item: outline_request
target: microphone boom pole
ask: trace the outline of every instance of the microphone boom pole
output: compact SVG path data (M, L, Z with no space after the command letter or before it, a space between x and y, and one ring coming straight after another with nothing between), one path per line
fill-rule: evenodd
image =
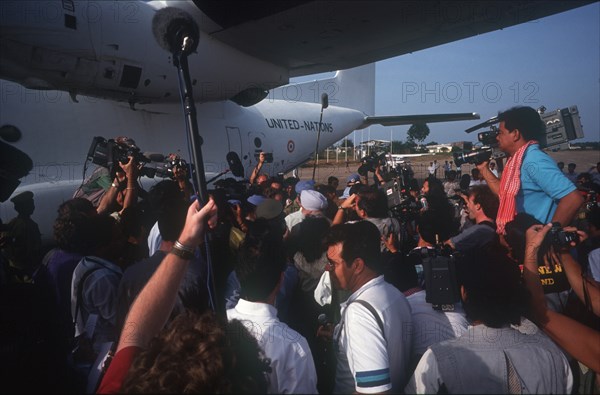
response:
M203 142L198 130L195 106L188 62L188 55L196 50L199 39L199 32L197 26L191 17L182 11L172 7L167 7L157 12L153 20L153 32L158 43L162 47L173 54L173 63L177 68L180 94L185 117L186 130L189 136L192 152L192 159L196 168L194 180L196 188L197 198L202 207L208 200L207 184L203 161L201 146ZM216 287L212 265L211 252L210 234L206 233L204 237L209 280L211 284L208 284L210 303L214 311L218 312L219 304L216 291Z
M315 177L316 167L318 159L318 153L319 143L322 125L323 110L328 107L328 97L327 93L323 93L321 96L321 104L320 117L318 127L318 134L315 151L314 158L312 177L312 180L315 181Z
M181 51L174 53L174 62L177 68L181 95L186 121L186 128L190 138L193 158L196 167L195 178L199 202L202 206L208 201L207 191L207 184L205 176L201 146L203 142L198 130L195 105L193 97L191 80L189 70L188 59L187 61L188 53L184 48L187 37L183 40Z

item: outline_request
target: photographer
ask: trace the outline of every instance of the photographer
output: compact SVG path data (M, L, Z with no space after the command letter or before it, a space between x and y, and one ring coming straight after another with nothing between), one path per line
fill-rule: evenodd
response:
M382 153L373 153L361 159L362 164L357 170L358 174L364 177L367 185L369 185L369 177L368 173L371 172L373 173L373 180L375 185L380 185L385 184L384 174L386 173L386 169L381 167L386 166L386 153L384 152ZM350 179L347 180L350 182Z
M573 219L584 200L574 186L558 168L553 160L541 150L537 140L544 134L546 128L537 111L530 107L514 107L498 115L499 125L496 139L500 150L507 154L508 158L501 180L492 173L488 165L489 159L476 165L492 191L500 196L500 205L497 220L498 234L504 234L505 224L513 219L516 213L523 212L531 214L542 223L559 222L563 225L568 225Z
M455 209L448 199L441 180L431 176L424 180L421 190L421 203L423 206L421 211L431 211L437 216L442 218L448 225L447 231L450 236L457 235L459 227L459 222L455 215Z
M260 172L266 160L266 153L261 151L258 157L258 162L253 170L249 179L250 186L255 184L259 186L263 184L268 180L268 176L265 174Z
M120 219L120 216L126 208L132 206L137 202L138 192L137 178L140 170L139 164L135 161L133 156L128 156L128 163L119 162L117 166L116 175L109 189L103 196L97 209L98 214L110 212L116 219Z
M467 195L462 195L466 205L468 216L475 224L467 228L457 235L447 240L443 243L454 249L464 253L473 249L480 248L497 238L495 220L497 214L499 202L497 196L493 194L488 186L484 185L478 185L471 188Z
M446 340L430 346L421 359L405 391L409 393L571 393L573 385L573 376L567 359L562 350L540 331L522 333L513 325L519 325L528 308L529 296L521 281L519 269L502 251L481 249L463 256L456 268L463 308L470 323L466 333L456 339Z
M538 253L547 233L552 229L552 225L534 225L527 230L526 237L526 247L523 274L524 281L532 296L532 320L562 348L573 357L596 373L596 386L598 386L598 373L600 373L600 332L584 325L562 314L556 312L548 308L540 280L538 268Z
M169 160L173 166L172 170L173 174L172 178L176 181L179 187L185 198L188 203L194 194L193 186L190 181L190 177L187 163L176 154L169 154Z

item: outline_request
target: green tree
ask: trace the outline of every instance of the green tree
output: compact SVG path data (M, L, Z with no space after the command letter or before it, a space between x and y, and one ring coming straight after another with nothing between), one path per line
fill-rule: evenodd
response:
M422 142L430 134L430 130L426 123L414 123L409 129L407 133L407 138L412 141L417 141Z
M354 146L354 144L352 140L348 138L345 139L340 142L340 147L344 147L353 148Z
M407 143L402 142L402 141L395 140L393 141L392 142L392 147L393 153L398 154L406 154L410 153L410 145Z

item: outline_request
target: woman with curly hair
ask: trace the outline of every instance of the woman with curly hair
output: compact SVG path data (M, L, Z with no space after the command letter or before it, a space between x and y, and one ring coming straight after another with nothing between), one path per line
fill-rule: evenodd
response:
M267 389L265 372L269 369L269 360L264 357L256 341L240 321L234 320L228 323L210 311L200 314L188 311L177 316L169 326L150 342L149 346L137 356L126 377L121 389L122 393L265 393Z

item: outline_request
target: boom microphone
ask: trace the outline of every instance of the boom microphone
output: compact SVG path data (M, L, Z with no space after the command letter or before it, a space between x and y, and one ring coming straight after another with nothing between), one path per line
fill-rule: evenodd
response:
M22 135L19 129L16 127L12 125L3 125L0 129L0 136L3 140L7 142L12 143L19 141L21 139Z
M142 155L147 159L152 162L165 162L165 156L159 153L151 152L144 152Z
M318 320L319 324L324 326L327 325L328 321L328 318L326 314L322 313L320 315L319 313Z
M164 49L172 53L177 53L184 50L188 53L194 52L197 47L199 39L199 31L198 26L193 19L191 15L184 11L175 7L167 7L157 11L154 16L152 22L152 32L158 44ZM188 40L189 47L183 49L182 46L186 37L192 41Z
M328 94L326 93L322 93L321 97L321 101L322 109L328 108Z
M5 202L19 185L20 183L20 179L28 174L33 167L33 163L29 155L7 143L0 141L0 202Z

